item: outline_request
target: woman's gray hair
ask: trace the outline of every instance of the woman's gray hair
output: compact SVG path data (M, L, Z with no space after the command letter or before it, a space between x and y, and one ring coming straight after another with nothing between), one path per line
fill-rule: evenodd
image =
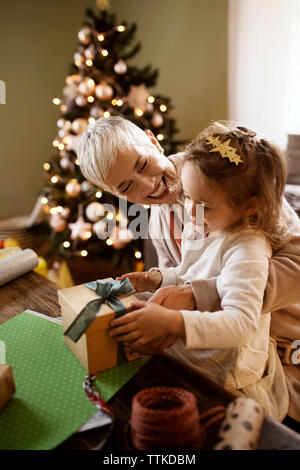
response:
M115 192L115 189L110 187L105 183L110 170L116 158L117 150L129 150L134 148L138 149L140 153L145 153L150 141L148 137L143 130L128 120L118 116L111 116L107 118L101 118L94 122L88 125L87 129L82 135L79 146L77 155L79 162L81 171L85 178L97 186L109 192Z

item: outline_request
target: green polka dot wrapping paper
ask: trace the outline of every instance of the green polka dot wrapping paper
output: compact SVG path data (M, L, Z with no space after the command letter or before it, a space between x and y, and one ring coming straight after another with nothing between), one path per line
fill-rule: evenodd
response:
M97 410L89 401L82 387L82 383L87 373L63 341L62 326L27 312L23 312L0 326L0 340L4 341L6 348L6 363L12 366L16 388L16 392L11 400L0 413L0 449L13 450L48 450L56 447L79 429ZM102 372L97 377L96 386L104 400L108 401L150 358L144 357L136 360Z

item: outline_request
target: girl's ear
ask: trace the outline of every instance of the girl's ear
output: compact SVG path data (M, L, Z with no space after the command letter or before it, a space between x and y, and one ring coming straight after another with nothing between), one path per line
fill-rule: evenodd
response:
M160 153L164 153L164 150L157 139L154 135L151 130L148 129L144 131L145 133L149 138L152 144L156 146Z
M245 212L247 216L249 216L255 214L260 207L261 207L263 203L262 199L256 196L252 196L247 202L245 206Z

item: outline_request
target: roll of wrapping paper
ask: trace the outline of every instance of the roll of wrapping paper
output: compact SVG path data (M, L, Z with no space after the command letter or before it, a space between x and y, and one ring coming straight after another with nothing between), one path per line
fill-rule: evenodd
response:
M0 262L0 287L7 283L23 275L38 266L39 260L37 255L32 249L26 249L20 252L19 252L4 260Z
M262 407L255 401L249 398L239 397L234 400L227 408L226 415L219 433L218 441L213 450L256 450L257 444L264 418L264 413Z

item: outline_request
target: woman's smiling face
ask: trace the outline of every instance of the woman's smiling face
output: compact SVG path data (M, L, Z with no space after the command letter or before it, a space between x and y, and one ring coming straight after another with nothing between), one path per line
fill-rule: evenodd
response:
M126 149L118 151L114 162L110 170L106 179L106 184L120 197L125 197L131 202L141 204L164 204L162 203L173 204L176 200L176 194L169 189L169 176L171 172L175 177L175 171L168 158L163 155L163 151L159 144L155 142L156 138L149 138L149 145L139 150L133 147L129 150Z

